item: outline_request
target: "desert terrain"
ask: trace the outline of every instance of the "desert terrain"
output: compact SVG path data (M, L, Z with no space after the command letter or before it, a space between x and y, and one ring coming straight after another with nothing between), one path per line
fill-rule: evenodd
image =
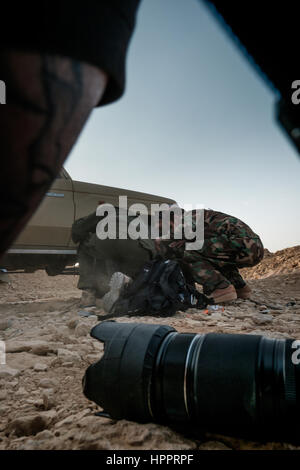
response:
M6 364L0 364L0 450L89 449L119 450L124 449L186 450L295 449L300 449L287 442L258 442L207 433L197 439L174 431L168 427L152 423L140 424L124 420L116 421L94 415L101 408L86 399L82 392L81 380L88 365L98 360L103 352L103 345L90 337L90 329L99 322L96 315L102 312L94 308L90 317L84 317L79 314L82 310L79 306L81 293L77 288L78 275L63 275L51 277L41 270L31 274L10 274L10 283L0 282L0 339L6 343ZM223 310L207 313L193 310L178 313L171 318L137 317L122 317L117 321L169 324L181 332L210 332L259 334L274 338L290 338L300 339L300 245L273 253L266 251L264 260L257 267L241 270L253 291L251 300L237 300L225 306Z

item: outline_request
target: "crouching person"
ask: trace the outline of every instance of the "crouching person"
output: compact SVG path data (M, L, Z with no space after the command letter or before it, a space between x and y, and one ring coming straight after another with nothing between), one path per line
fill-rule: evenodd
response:
M141 244L142 241L128 238L123 239L118 236L114 239L107 238L103 240L98 238L96 231L97 225L101 218L94 213L75 221L72 227L72 238L75 243L79 243L78 251L79 271L79 279L77 287L82 290L81 307L90 307L94 305L105 308L108 312L124 283L136 275L143 265L153 257L151 250L152 246L148 247L147 244ZM116 208L117 228L122 217L126 220L126 229L134 217L119 212L118 208ZM112 277L115 272L116 276Z
M261 239L247 224L233 216L211 210L204 210L204 242L201 250L185 250L186 241L190 242L192 240L161 241L157 244L158 250L165 257L180 257L190 266L194 281L203 286L204 294L214 299L215 303L228 302L239 298L246 299L250 297L251 290L239 272L240 268L256 266L264 257L264 248ZM196 225L196 211L192 213L192 226Z

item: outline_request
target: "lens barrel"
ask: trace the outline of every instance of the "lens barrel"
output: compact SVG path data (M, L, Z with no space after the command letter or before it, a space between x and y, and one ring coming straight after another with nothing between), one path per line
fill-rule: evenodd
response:
M105 343L104 355L99 361L88 368L83 380L84 394L106 410L112 418L134 420L140 422L152 421L169 424L191 425L199 430L259 439L283 439L299 442L297 426L300 415L300 368L295 351L295 342L291 339L274 339L256 335L220 334L213 333L203 334L179 333L174 329L166 325L155 325L136 323L117 323L108 321L101 323L92 329L91 336Z

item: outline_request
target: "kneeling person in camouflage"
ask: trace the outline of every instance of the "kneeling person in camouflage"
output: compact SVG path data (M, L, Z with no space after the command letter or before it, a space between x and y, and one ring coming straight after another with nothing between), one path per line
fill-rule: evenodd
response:
M228 302L240 298L246 299L250 297L251 291L239 272L239 268L256 266L264 257L264 248L259 236L253 232L251 228L239 219L230 215L210 210L204 210L204 242L201 250L185 250L185 240L175 241L170 240L157 242L158 250L164 257L177 257L189 264L194 281L203 286L204 294L214 299L215 303L222 302ZM192 218L194 226L196 218L194 210Z

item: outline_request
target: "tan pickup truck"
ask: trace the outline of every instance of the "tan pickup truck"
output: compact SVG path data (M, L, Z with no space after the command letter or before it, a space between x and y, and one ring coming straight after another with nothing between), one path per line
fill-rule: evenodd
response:
M72 180L67 171L63 169L42 202L38 209L16 241L14 245L10 248L1 262L1 267L9 270L23 270L31 272L44 267L49 275L54 275L62 273L65 267L76 263L77 256L77 249L71 238L71 228L74 221L93 212L102 201L117 206L119 201L119 196L127 196L128 206L134 203L142 203L150 208L150 203L166 203L170 205L175 203L174 200L149 194L112 187L93 184Z

